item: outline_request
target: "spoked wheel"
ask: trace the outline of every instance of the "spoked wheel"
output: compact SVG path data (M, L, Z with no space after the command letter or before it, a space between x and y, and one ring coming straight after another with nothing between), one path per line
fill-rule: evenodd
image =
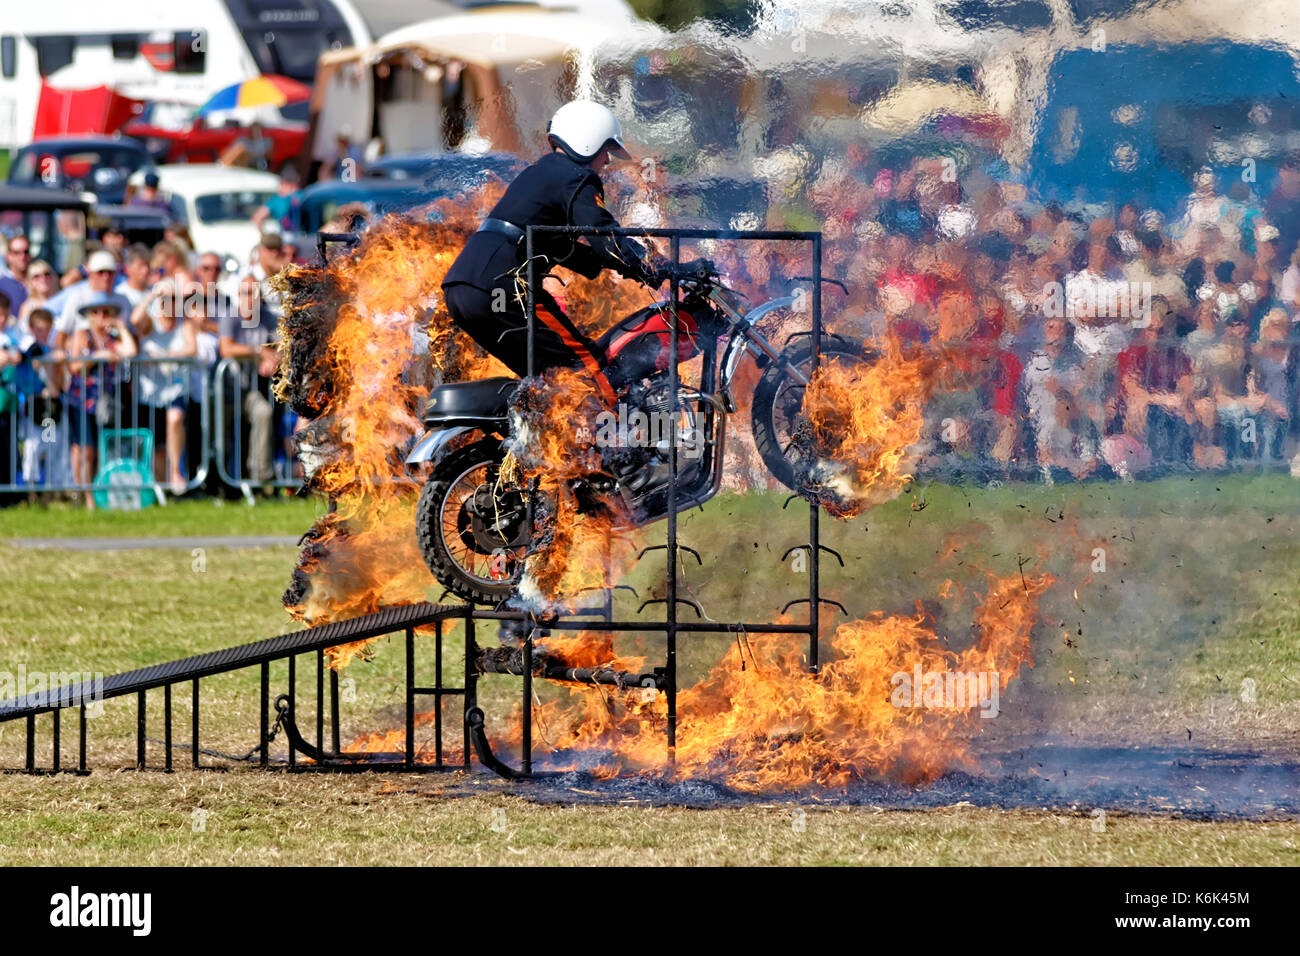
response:
M526 549L530 539L526 487L500 481L500 467L505 454L498 440L483 440L455 451L437 465L421 493L416 512L417 537L424 559L437 580L453 593L471 603L495 605L511 595L521 577Z
M782 363L772 362L765 370L754 392L751 417L755 444L766 466L784 485L796 492L801 491L802 481L813 464L795 438L803 418L805 385L789 374ZM822 363L837 359L857 363L872 360L872 353L863 346L841 336L823 335L821 339L820 359ZM812 349L810 339L802 338L782 351L783 358L807 378L812 375Z

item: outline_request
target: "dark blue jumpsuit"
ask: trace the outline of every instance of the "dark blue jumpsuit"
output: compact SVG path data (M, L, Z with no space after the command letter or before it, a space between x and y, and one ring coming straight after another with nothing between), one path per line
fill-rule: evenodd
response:
M518 375L527 375L526 258L524 241L500 231L481 230L473 234L445 276L442 286L447 307L456 324ZM590 279L607 267L649 285L658 283L644 247L632 239L590 236L578 241L574 236L538 234L534 239L537 322L534 341L535 373L556 366L582 367L591 373L608 401L614 395L600 368L604 358L598 345L578 330L540 283L551 267L559 264ZM544 156L519 174L492 210L489 218L522 228L531 225L574 225L610 228L619 224L604 206L602 181L590 167L577 162L558 150Z

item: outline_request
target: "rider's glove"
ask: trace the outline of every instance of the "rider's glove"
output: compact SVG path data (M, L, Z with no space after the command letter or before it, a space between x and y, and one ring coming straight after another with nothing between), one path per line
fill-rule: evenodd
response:
M675 264L665 259L661 259L647 270L647 277L646 284L653 288L657 288L665 282L676 276L679 281L683 279L702 279L717 273L715 265L709 260L702 259Z
M682 263L678 278L689 278L704 279L718 275L717 266L709 259L697 259L690 262Z
M663 257L656 254L651 254L642 263L644 275L643 283L652 289L658 289L666 281L671 278L672 263Z

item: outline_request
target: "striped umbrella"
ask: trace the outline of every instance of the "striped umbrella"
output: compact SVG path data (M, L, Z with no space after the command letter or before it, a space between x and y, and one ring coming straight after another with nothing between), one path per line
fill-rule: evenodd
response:
M263 106L281 107L289 103L310 99L311 88L290 78L278 75L262 75L252 79L226 87L213 95L198 111L198 115L205 115L209 112Z

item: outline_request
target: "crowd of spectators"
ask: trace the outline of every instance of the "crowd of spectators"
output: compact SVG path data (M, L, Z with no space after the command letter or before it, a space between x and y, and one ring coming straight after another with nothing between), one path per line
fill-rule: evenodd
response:
M150 246L98 243L79 266L61 277L49 263L31 260L31 243L24 234L8 236L0 278L0 485L20 486L33 499L39 492L73 494L96 506L91 487L105 462L99 461L101 435L143 428L153 437L153 480L176 495L194 491L202 479L204 410L220 390L223 421L208 416L207 428L223 430L226 474L260 485L277 479L277 429L287 437L296 424L285 409L278 419L268 386L277 360L278 310L270 280L291 260L280 235L268 232L254 251L248 269L228 276L223 258L215 253L194 254L183 242L167 239ZM239 359L238 366L217 377L213 373L221 359ZM211 462L205 490L219 489L217 462ZM22 493L9 491L0 500L9 503Z
M1223 191L1212 169L1197 171L1185 201L1168 213L1134 203L1044 201L1010 178L921 156L896 166L876 164L865 149L822 160L815 175L759 215L749 211L720 226L784 228L800 203L825 234L823 274L847 280L848 296L823 296L830 325L933 360L917 471L939 477L1074 479L1150 476L1176 470L1288 466L1300 476L1300 155L1284 163L1267 191L1239 179ZM226 449L244 448L224 469L259 484L271 481L294 423L267 398L276 359L277 300L268 283L292 255L279 233L268 232L239 275L227 276L221 256L194 254L177 238L148 247L106 241L66 276L32 257L26 236L9 237L0 274L0 484L58 488L92 483L98 464L98 432L105 427L143 427L155 436L155 478L181 493L196 481L203 399L219 389ZM714 249L735 285L758 291L789 275L794 259L775 248ZM658 193L630 163L621 171L624 206L662 222L673 219ZM211 385L211 369L222 359L240 359L239 372Z
M828 325L936 359L917 471L938 477L1072 479L1151 476L1177 470L1282 466L1300 474L1297 444L1300 294L1300 155L1285 163L1268 191L1238 179L1222 192L1211 169L1197 171L1185 201L1168 213L1136 204L1042 201L1019 183L976 168L959 174L950 160L917 158L895 167L876 165L867 151L850 150L847 156L826 158L793 199L732 219L731 227L797 228L790 209L800 201L825 234L823 274L847 280L848 297L829 291L822 297ZM766 251L742 244L710 250L737 284L767 298L774 280L808 271L787 248L773 242ZM644 209L656 196L634 169L627 171L625 210ZM654 215L669 222L671 208Z

